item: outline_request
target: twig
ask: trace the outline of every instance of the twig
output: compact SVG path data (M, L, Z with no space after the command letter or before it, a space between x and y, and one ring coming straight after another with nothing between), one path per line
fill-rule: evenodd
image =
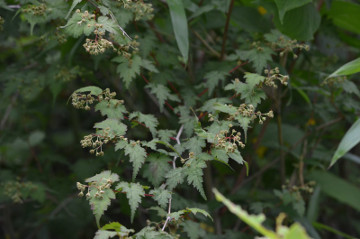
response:
M222 48L220 58L222 60L224 59L225 51L226 42L227 38L227 34L229 26L230 18L231 15L234 2L234 0L231 0L231 3L230 3L228 11L227 16L224 32L222 44Z
M171 212L172 196L170 196L168 204L168 215L164 224L162 228L162 231L164 231L166 227L166 226L171 219L171 217L169 215ZM180 138L184 128L184 125L181 125L181 126L175 139L176 139L177 144L181 145ZM175 168L176 170L176 162L177 156L174 156L172 164L174 170Z
M219 58L221 57L221 54L214 49L201 37L199 33L198 33L194 30L192 30L192 31L195 35L204 45L212 54Z
M9 104L3 117L0 124L0 130L3 130L5 126L7 120L10 114L14 104L15 104L17 98L19 94L17 91L16 93L12 98L10 104Z

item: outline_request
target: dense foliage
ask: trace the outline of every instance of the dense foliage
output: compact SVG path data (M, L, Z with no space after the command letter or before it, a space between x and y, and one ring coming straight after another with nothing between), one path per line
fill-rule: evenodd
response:
M360 234L360 197L359 164L360 120L356 119L360 112L358 84L355 80L360 69L360 59L355 59L360 50L360 5L354 1L326 0L178 0L147 1L138 0L0 0L0 113L0 213L1 237L8 238L228 238L353 238Z

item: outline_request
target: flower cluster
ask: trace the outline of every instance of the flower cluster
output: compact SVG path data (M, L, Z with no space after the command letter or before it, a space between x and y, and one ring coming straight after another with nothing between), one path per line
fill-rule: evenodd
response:
M297 185L290 186L288 181L288 185L283 185L282 188L285 189L289 190L290 192L294 192L298 193L302 192L312 194L314 190L314 185L315 187L316 183L315 181L308 181L310 182L303 184L305 185L299 186L295 186Z
M78 14L81 16L81 20L76 23L79 25L83 24L81 23L86 23L92 20L95 20L96 19L96 15L95 14L91 14L87 11L84 11L84 13L81 12L80 9L77 9L76 12Z
M79 182L76 183L77 189L81 192L77 195L80 197L84 197L84 193L87 189L86 197L89 198L93 195L96 198L97 198L101 199L103 194L105 193L105 190L110 188L114 182L109 178L110 179L106 179L106 178L100 181L101 184L100 185L96 182L92 182L90 186L89 186L82 184ZM93 194L93 190L96 190L94 194Z
M44 16L47 9L47 7L46 5L42 3L43 4L35 5L29 5L24 8L22 8L22 12L25 13L31 14L35 16Z
M253 105L251 104L248 105L243 103L238 108L237 106L236 111L235 113L228 116L227 120L230 121L231 121L240 116L246 117L250 119L252 121L256 119L257 118L259 119L259 123L261 124L265 121L267 117L269 118L273 118L274 116L273 111L271 110L267 113L263 113L259 111L255 111L255 109ZM232 105L228 105L229 107L234 108L236 107ZM214 120L213 119L210 115L210 121Z
M31 182L8 181L1 184L1 188L3 188L3 194L7 196L12 199L14 203L23 203L23 200L27 197L31 196L31 193L35 193L38 189L38 186L34 184Z
M287 53L293 53L294 58L297 58L298 56L298 55L294 53L294 49L309 51L310 49L309 45L307 45L303 43L298 43L298 41L297 40L293 40L287 37L283 36L279 36L278 40L276 42L272 42L271 45L272 48L276 50L280 50L280 55L281 57L285 55ZM276 49L279 47L281 49Z
M232 129L229 134L229 130L221 130L217 135L216 133L215 139L216 141L215 148L223 148L226 152L230 153L235 151L238 147L239 146L244 149L245 145L241 140L241 133L236 131L235 129ZM232 126L230 123L229 127L231 128Z
M265 81L264 80L265 85L275 88L277 88L277 86L275 82L276 80L280 81L280 83L286 86L288 84L289 76L280 74L279 68L277 67L273 68L275 69L269 69L271 70L265 69L264 72L267 75Z
M113 43L108 40L101 37L98 39L93 40L91 39L86 39L86 41L83 45L83 46L88 53L92 55L96 55L104 53L107 49L112 49L115 51L116 51L115 46L114 48Z
M89 93L90 94L80 93L74 93L72 96L72 104L75 108L80 109L90 110L90 106L89 105L93 104L95 102L100 102L104 100L109 101L115 97L116 96L116 92L110 92L110 88L106 88L102 93L96 96L93 95ZM119 100L118 99L117 104L123 104L123 100Z
M142 20L140 19L148 20L152 19L154 15L153 14L154 9L153 8L151 3L145 3L141 0L118 0L123 6L126 9L132 11L135 17L135 21Z

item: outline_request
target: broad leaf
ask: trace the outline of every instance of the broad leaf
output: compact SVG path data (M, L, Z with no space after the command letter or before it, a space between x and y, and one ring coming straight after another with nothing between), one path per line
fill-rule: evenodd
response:
M192 160L191 163L186 163L191 165L188 165L190 166L184 168L184 174L186 175L188 184L194 186L200 193L202 197L206 200L206 197L205 192L203 186L203 168L207 167L206 166L205 162L198 160Z
M184 179L184 169L182 168L174 168L176 169L171 169L166 175L165 177L167 178L166 184L167 184L169 190L170 190L174 189L177 185L183 183Z
M288 11L287 11L283 19L283 23L281 23L279 17L275 17L274 20L275 24L280 31L285 34L294 39L300 40L304 40L304 41L313 39L313 37L320 25L321 17L319 13L312 2L305 5Z
M331 160L330 167L336 163L338 159L339 159L343 156L355 146L360 142L360 119L358 119L351 127L346 133L344 137L342 139L340 143Z
M351 75L360 72L360 58L358 58L354 60L349 62L342 66L330 75L329 74L328 78L342 76Z
M189 46L188 31L187 20L184 7L182 0L167 0L167 1L170 11L171 20L173 28L175 34L175 38L179 49L184 59L184 62L187 63L188 59Z
M155 84L151 83L147 85L146 88L149 88L151 93L155 95L159 102L160 112L163 112L164 108L164 104L166 100L177 101L175 102L180 102L180 100L177 95L171 94L170 90L165 86L161 84Z
M109 99L111 100L107 101L104 100L100 102L95 106L95 110L101 112L101 115L106 116L109 118L118 119L122 119L124 118L124 114L128 112L127 111L124 105L118 100L114 99Z
M127 126L116 119L107 119L103 121L95 124L94 127L94 128L101 129L105 131L108 131L109 134L107 135L111 138L115 138L113 137L121 136L125 134L127 129Z
M309 175L311 179L315 180L320 187L322 192L333 198L350 206L360 212L360 189L356 186L333 174L323 171L314 171Z
M283 21L285 13L290 10L300 7L312 1L310 0L275 0L275 2L277 6L279 14L279 16L281 24L283 24Z
M164 181L165 177L166 174L170 171L171 167L169 163L171 160L168 156L161 154L150 154L147 159L146 161L149 162L144 168L145 168L144 173L144 177L145 177L156 187L157 187Z
M207 73L206 73L204 77L207 81L206 83L206 87L208 87L208 95L211 96L214 90L218 85L220 81L224 81L226 77L228 74L227 72L217 71L212 71Z
M360 4L355 3L346 1L342 1L336 0L337 1L332 1L330 11L328 12L328 16L333 20L334 24L344 29L352 32L358 34L360 34L360 28L359 30L360 22L360 15L358 14L360 10Z

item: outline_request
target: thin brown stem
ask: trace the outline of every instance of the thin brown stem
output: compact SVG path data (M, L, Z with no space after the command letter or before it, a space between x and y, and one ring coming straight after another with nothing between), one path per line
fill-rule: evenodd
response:
M231 15L234 3L234 0L231 0L227 14L226 22L223 36L222 47L220 59L223 60L225 55L225 49L227 38L227 36L229 25Z
M212 54L219 58L221 57L221 54L214 49L201 37L199 33L193 30L192 31L194 34L204 45Z

